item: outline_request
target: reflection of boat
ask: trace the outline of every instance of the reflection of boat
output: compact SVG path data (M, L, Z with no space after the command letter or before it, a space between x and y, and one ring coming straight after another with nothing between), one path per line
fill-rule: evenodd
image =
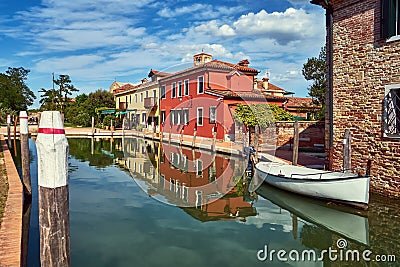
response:
M351 173L324 171L274 162L261 162L255 165L258 175L268 183L281 189L308 196L316 198L325 199L352 205L363 208L368 207L369 195L369 176L361 176Z
M327 229L344 237L365 245L369 245L369 227L368 218L355 214L347 212L330 207L324 202L294 194L264 184L256 190L256 193L284 209L285 209L304 220Z

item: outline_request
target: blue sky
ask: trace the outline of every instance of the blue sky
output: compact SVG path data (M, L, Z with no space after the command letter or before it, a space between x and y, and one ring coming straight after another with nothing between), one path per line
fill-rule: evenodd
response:
M205 1L169 0L162 1L144 0L139 1L119 0L30 0L0 1L0 72L6 71L8 67L23 67L30 70L27 83L38 98L32 107L37 107L40 96L37 92L40 88L51 88L51 75L69 74L73 84L80 90L77 94L90 92L99 89L108 89L114 80L124 82L137 83L148 74L149 70L170 71L183 69L191 66L193 55L202 51L213 55L213 58L233 63L247 58L250 62L250 66L260 70L260 79L268 70L271 82L289 91L295 92L297 96L307 96L307 87L310 83L305 81L301 73L302 66L309 57L317 56L325 41L324 9L310 4L308 0L264 0L260 1L240 0Z

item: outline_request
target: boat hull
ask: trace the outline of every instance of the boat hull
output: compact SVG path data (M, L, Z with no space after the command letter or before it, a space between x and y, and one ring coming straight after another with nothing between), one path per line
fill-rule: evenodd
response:
M276 170L269 171L272 166L259 164L256 165L256 173L267 183L278 188L295 193L315 198L327 200L354 206L360 208L365 209L368 207L369 197L369 177L351 176L339 178L332 178L332 172L319 172L323 174L325 173L330 175L329 179L316 178L315 173L311 173L309 178L307 175L302 174L302 178L292 178L276 174ZM298 169L300 170L304 172L304 169Z

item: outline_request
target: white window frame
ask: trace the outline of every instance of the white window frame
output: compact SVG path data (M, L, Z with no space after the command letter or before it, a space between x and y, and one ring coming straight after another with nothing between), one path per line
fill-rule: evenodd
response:
M176 98L176 94L177 96L176 91L176 82L173 82L171 85L171 98Z
M166 115L166 110L162 110L160 113L161 117L161 123L165 123Z
M161 90L160 88L161 92L159 93L161 93L160 98L162 99L166 99L166 86L165 85L161 85Z
M178 81L178 97L182 97L182 95L183 91L182 93L183 88L182 81Z
M189 91L189 79L185 79L187 80L184 80L184 95L187 96L188 96L190 92Z
M197 81L197 94L203 94L204 92L205 86L204 79L204 75L200 76L198 76ZM202 88L200 86L200 77L202 80ZM202 90L200 93L200 89L202 89Z
M184 125L188 125L189 121L189 109L183 109L183 123Z
M203 176L203 161L199 159L196 159L196 178L197 176L202 178Z
M216 123L217 109L217 107L215 106L210 106L209 109L209 123L212 124ZM212 115L211 109L214 109L214 117L212 121L212 118L211 113Z
M395 7L394 5L395 13L395 22L396 20L395 29L395 34L388 37L386 41L387 42L391 42L400 40L399 28L400 26L399 15L400 17L399 10L400 0L395 0ZM387 18L385 19L390 19L388 18Z
M203 107L198 107L197 110L197 126L203 126L204 122L204 111ZM201 116L199 116L199 112L201 109ZM201 124L200 121L200 117L201 119Z
M170 123L171 127L173 125L175 125L175 110L170 110L169 117L170 115Z
M394 84L390 85L385 85L384 112L382 120L383 124L383 129L384 137L391 138L396 138L400 139L400 104L394 103L391 100L389 103L388 99L395 90L397 95L396 97L400 97L400 84ZM392 125L387 124L392 120ZM389 99L392 100L392 98Z

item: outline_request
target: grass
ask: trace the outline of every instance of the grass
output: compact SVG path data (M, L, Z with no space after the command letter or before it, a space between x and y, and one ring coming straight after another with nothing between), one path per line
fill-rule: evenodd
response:
M0 227L1 229L1 224L2 218L4 211L7 198L8 188L8 183L6 169L5 170L4 156L0 146Z

